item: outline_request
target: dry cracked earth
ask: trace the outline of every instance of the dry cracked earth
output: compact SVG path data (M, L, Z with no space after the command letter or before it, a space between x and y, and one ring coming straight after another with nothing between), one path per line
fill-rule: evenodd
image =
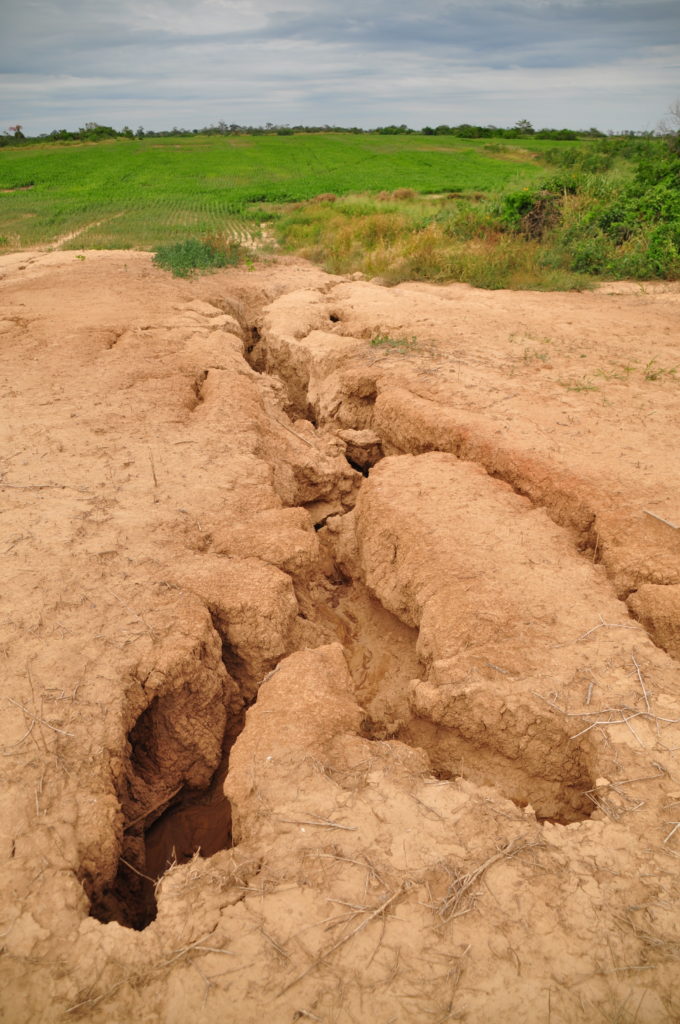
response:
M680 371L677 366L680 287L618 285L583 294L512 293L334 277L292 258L179 283L154 267L147 253L54 253L5 256L0 263L1 448L0 790L0 1019L9 1022L372 1022L609 1022L647 1024L680 1021Z

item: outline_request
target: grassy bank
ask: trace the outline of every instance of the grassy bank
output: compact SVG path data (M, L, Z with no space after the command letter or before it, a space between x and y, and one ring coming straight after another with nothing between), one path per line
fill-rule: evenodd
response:
M541 242L503 229L496 212L497 200L444 199L429 201L418 198L384 201L361 197L351 197L334 202L322 202L282 213L273 226L280 243L287 251L298 252L334 273L346 273L359 270L371 277L377 276L391 285L405 280L463 281L478 287L494 287L562 289L588 286L590 277L561 266L541 267Z
M545 152L543 178L539 181L474 197L462 194L429 201L417 196L353 197L279 210L275 226L280 243L289 250L302 253L336 273L359 270L393 284L403 280L464 281L479 287L557 289L586 287L598 279L678 279L680 275L680 153L663 140L626 140Z

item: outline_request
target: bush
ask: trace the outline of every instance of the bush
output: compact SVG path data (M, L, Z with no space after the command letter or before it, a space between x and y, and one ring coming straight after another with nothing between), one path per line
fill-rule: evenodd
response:
M536 189L527 189L506 194L502 199L499 210L501 226L521 233L530 239L541 239L548 229L554 227L560 218L559 202L560 196L546 186Z
M554 191L560 204L559 217L550 225L540 262L545 266L561 266L567 270L612 278L675 278L680 270L680 159L663 140L625 139L608 145L607 150L611 156L623 156L630 161L627 168L606 176L584 173L585 161L576 162L582 173L570 172L543 184L544 191ZM510 195L503 220L506 225L525 231L528 214L521 214ZM530 196L528 190L519 196Z
M235 242L219 244L191 239L171 245L162 246L157 249L154 258L154 263L162 269L170 271L175 277L187 277L196 272L206 272L227 266L237 265L241 257L241 246Z
M575 243L572 249L570 266L572 270L580 273L601 274L608 262L609 248L606 240L602 235L584 238Z
M510 229L519 229L523 218L532 208L536 200L537 191L526 188L516 192L510 192L503 196L500 207L500 218L503 225Z

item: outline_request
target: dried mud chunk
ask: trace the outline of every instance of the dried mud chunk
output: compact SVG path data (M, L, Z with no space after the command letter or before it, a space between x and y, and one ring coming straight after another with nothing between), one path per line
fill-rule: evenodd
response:
M128 796L134 805L124 808L133 816L161 800L182 784L199 787L207 784L220 758L222 741L228 710L235 711L241 702L236 684L226 671L222 658L222 644L204 604L191 597L183 606L184 620L172 622L172 632L150 648L146 657L135 666L128 689L125 713L129 761Z
M592 753L588 740L579 745L573 741L562 719L555 715L539 711L528 702L491 694L482 686L441 687L418 681L412 685L410 697L414 718L399 735L427 751L435 773L444 778L462 775L478 784L493 786L515 803L532 806L538 816L564 824L590 817L595 806L586 794L593 786Z
M594 707L629 707L631 671L637 663L656 679L658 709L672 682L673 667L636 624L628 622L625 608L598 567L577 552L571 536L548 519L547 514L477 467L442 452L387 458L374 468L363 488L354 514L359 570L370 591L403 622L420 628L416 651L424 665L425 682L416 682L411 692L411 719L400 726L398 738L427 750L436 771L446 777L461 775L496 788L521 804L531 804L540 816L561 822L578 821L594 811L588 792L596 775L606 775L612 768L612 747L642 750L642 740L622 729L607 737L590 729ZM652 723L642 720L637 727L651 738ZM590 704L594 687L598 704Z
M338 388L338 372L347 361L365 350L366 342L362 339L320 329L328 323L328 311L325 301L320 301L318 294L301 292L285 296L275 301L268 309L263 331L266 338L265 371L276 374L285 381L291 408L306 416L313 410L320 411L321 403L326 406L329 400L329 394Z
M627 603L632 613L644 626L653 638L655 643L674 658L680 659L680 585L663 586L652 584L644 584L628 598Z
M338 436L347 444L346 454L349 461L364 471L373 466L381 459L383 454L381 440L378 434L371 430L356 430L346 429L338 432Z
M366 583L387 608L410 625L420 625L419 652L428 662L455 657L460 658L459 678L478 664L496 665L498 686L518 686L514 674L527 675L551 669L571 679L574 668L573 652L564 653L559 645L585 631L593 619L593 600L608 622L625 620L626 612L597 568L578 555L571 537L548 519L547 514L472 463L464 462L445 452L383 459L372 471L361 492L356 511L356 530L361 566Z
M386 451L419 454L430 452L448 452L481 465L490 474L507 482L529 496L534 503L547 508L555 521L574 528L587 538L595 516L594 488L575 474L560 468L540 455L528 454L514 444L501 445L477 412L466 413L419 396L403 388L381 389L376 401L373 425L383 438Z
M254 558L247 559L207 557L186 562L172 574L179 584L199 594L211 611L214 625L223 640L223 657L229 670L243 684L259 680L288 649L298 609L291 578L281 571Z
M235 838L244 839L253 831L262 812L262 797L258 790L258 780L271 766L278 772L277 766L291 758L297 762L311 756L323 762L333 738L341 734L358 732L363 714L351 695L351 679L340 644L332 644L314 650L298 652L286 658L260 687L257 702L247 713L245 727L232 749L225 791L232 804Z
M258 558L288 573L298 574L310 570L319 556L318 540L306 510L298 507L283 509L268 509L254 515L247 522L237 521L217 525L212 531L212 547L219 554Z

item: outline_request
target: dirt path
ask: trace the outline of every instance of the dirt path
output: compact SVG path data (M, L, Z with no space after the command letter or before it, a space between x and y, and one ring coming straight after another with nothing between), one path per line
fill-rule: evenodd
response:
M335 278L295 259L179 283L153 267L147 253L56 252L0 259L1 360L0 547L4 561L0 620L2 932L2 1019L13 1022L76 1020L405 1022L454 1020L670 1022L680 1020L679 852L680 848L680 530L678 287L618 286L588 294L487 293L464 286L399 285Z

